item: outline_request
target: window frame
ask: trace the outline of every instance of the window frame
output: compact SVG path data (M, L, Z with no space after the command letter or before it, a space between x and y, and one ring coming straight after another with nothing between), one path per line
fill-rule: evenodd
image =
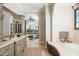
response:
M77 20L76 11L79 10L79 8L78 8L74 10L74 28L75 30L79 30L79 26L77 29L77 21L76 23Z

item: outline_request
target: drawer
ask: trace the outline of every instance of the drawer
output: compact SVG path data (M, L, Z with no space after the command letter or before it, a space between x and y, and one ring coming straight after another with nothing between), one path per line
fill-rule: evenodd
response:
M14 43L12 43L8 45L9 49L14 48Z
M22 39L16 42L17 44L21 43L26 42L26 41L25 37L24 39Z
M15 43L16 44L24 43L23 42L23 40L20 40Z

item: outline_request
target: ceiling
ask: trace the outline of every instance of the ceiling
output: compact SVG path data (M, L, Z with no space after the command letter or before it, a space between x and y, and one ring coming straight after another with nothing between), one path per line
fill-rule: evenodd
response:
M18 14L25 14L31 12L39 12L39 11L42 7L42 11L40 12L45 12L43 11L44 7L44 3L4 3L4 7L5 6L11 10Z
M18 3L17 5L19 6L24 13L31 12L38 12L40 8L41 8L45 5L42 3Z
M45 12L45 6L44 8L45 3L3 3L3 5L14 12L19 15L25 15L29 13L44 12ZM58 6L69 5L67 6L71 5L71 6L75 4L71 3L56 3ZM40 12L40 10L41 10L41 11Z

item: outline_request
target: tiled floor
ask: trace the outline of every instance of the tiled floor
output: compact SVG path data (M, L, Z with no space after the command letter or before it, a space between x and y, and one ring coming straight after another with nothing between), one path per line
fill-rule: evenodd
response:
M50 55L45 47L45 45L41 43L40 44L38 39L34 40L29 40L28 38L27 42L27 46L22 54L24 56L50 56Z

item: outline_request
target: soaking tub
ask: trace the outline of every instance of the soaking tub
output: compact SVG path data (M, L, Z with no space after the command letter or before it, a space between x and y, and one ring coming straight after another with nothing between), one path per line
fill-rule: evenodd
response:
M61 56L79 56L79 45L77 44L65 42L62 42L58 40L52 42L48 41L48 45L49 44L54 47L55 47L57 51L60 55ZM52 50L53 50L53 49L52 48Z

